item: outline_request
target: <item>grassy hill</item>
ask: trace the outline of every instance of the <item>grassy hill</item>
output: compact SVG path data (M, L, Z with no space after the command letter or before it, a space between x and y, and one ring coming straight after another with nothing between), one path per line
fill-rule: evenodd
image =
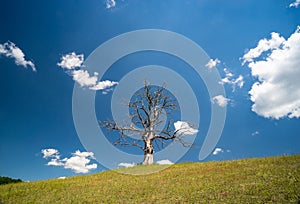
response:
M25 183L9 184L0 186L0 200L4 203L297 203L300 198L300 155L286 156L256 159L249 159L233 161L197 163L187 163L174 165L157 173L142 176L126 175L118 173L114 171L104 172L92 175L71 177L63 180L57 179ZM147 170L147 168L159 168L155 165L146 167L141 166L125 169L127 173Z

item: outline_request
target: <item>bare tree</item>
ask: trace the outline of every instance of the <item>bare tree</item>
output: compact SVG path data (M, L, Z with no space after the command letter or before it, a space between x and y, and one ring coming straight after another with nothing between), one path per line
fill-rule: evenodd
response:
M113 142L114 145L129 146L134 146L140 148L144 153L144 158L143 165L153 164L154 145L155 143L157 148L163 148L167 141L178 142L185 146L189 146L191 145L183 140L185 134L194 134L198 131L190 127L187 122L178 121L176 126L171 119L167 119L173 111L178 110L178 107L175 100L167 91L164 85L160 87L156 86L152 86L147 82L145 82L144 87L135 94L127 106L129 107L130 115L130 121L125 122L125 124L119 124L115 121L100 121L101 125L111 131L115 131L119 132L119 136L115 142ZM173 123L175 127L173 128Z

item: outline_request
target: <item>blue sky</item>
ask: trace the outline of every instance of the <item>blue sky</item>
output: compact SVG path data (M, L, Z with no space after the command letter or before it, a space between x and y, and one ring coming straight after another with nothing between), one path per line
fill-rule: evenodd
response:
M97 92L96 102L103 100L103 103L96 103L97 118L112 116L109 112L110 100L117 82L128 72L136 67L157 64L170 67L184 77L192 86L197 98L203 105L199 107L203 117L196 140L198 146L202 145L209 123L209 111L205 111L213 102L228 110L223 131L215 150L205 160L225 160L282 155L299 154L300 132L299 118L300 114L300 86L298 78L300 73L300 49L299 28L300 4L291 0L246 0L242 1L232 0L225 1L209 0L173 0L157 1L135 0L118 0L107 2L103 0L66 0L62 1L13 0L1 2L0 11L1 26L0 39L0 162L0 175L27 180L36 180L69 176L79 173L94 173L106 169L95 160L89 149L85 149L80 140L73 122L72 99L74 84L83 89L93 89ZM219 71L227 95L213 99L209 97L201 79L194 74L187 65L168 55L151 52L136 53L116 62L100 80L95 73L88 73L82 63L99 45L121 34L140 29L162 29L183 35L201 46L212 60L211 69ZM179 161L198 161L199 147L189 150ZM83 172L73 167L78 161L86 167ZM55 166L48 164L51 160L57 162ZM43 153L42 149L54 149Z

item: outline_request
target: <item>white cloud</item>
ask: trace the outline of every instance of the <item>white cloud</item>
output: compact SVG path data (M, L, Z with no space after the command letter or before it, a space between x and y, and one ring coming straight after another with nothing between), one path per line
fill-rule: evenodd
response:
M225 78L222 79L220 83L221 84L227 84L232 85L232 88L234 92L236 88L237 85L240 88L242 88L244 84L244 79L242 75L238 75L240 76L236 78L234 78L234 75L226 68L224 68L224 71L226 75Z
M118 82L106 80L104 81L98 81L98 73L96 72L92 75L86 70L81 69L83 68L84 55L82 54L77 54L74 52L72 52L61 57L61 62L57 63L59 67L68 69L69 71L68 73L72 76L73 80L83 87L87 87L92 90L106 90L105 93L112 90L111 87L118 84Z
M94 72L94 76L90 76L90 75L87 70L73 70L71 74L72 74L73 78L73 80L80 84L80 86L94 86L97 82L98 78L97 75L99 74L95 73Z
M245 64L247 62L253 62L254 60L255 59L262 55L263 53L270 50L274 50L279 48L285 40L285 39L278 34L279 33L272 32L271 35L271 39L269 39L269 40L265 38L260 40L258 43L257 47L250 49L243 57L243 64Z
M215 149L212 154L215 155L220 154L218 153L222 153L225 151L221 148L215 148Z
M94 153L92 152L81 152L78 150L74 153L73 154L74 156L85 157L92 157L90 158L94 159Z
M227 69L229 68L225 68L223 69L226 75L226 78L232 78L234 75Z
M193 128L186 122L180 121L178 121L174 123L175 131L178 133L176 134L189 135L193 135L198 133L198 130Z
M104 95L108 94L110 91L113 91L113 88L108 88L102 91L103 96ZM113 82L117 84L119 83L117 82ZM96 88L95 86L94 88Z
M97 168L97 164L96 163L90 164L91 160L91 159L95 159L93 153L91 152L81 152L78 150L69 158L60 159L60 155L58 150L54 149L43 149L42 152L44 156L42 157L46 159L48 158L52 158L51 159L47 164L49 166L62 166L66 169L70 169L74 171L76 173L88 173L89 171Z
M218 63L219 65L220 61L219 59L212 60L214 59L210 59L208 63L205 65L206 67L211 69L216 67L217 65Z
M232 151L229 149L225 150L219 147L215 148L215 149L212 154L216 156L217 155L221 153L229 153Z
M222 95L218 95L214 97L213 97L211 101L213 102L211 103L217 103L220 107L224 107L228 105L226 104L231 100L229 99L228 99Z
M66 179L66 177L64 176L60 177L57 178L59 179Z
M3 44L0 44L0 56L3 55L7 57L12 58L15 60L16 65L20 65L25 67L26 69L28 65L29 66L31 67L33 71L37 71L36 70L35 66L33 62L25 59L25 55L22 50L13 43L9 41Z
M116 6L116 1L114 0L106 0L106 8L108 9L112 8Z
M43 154L43 158L53 157L58 158L59 158L59 154L58 150L50 148L48 149L42 149L41 152Z
M90 75L87 70L73 70L71 73L72 77L73 75L73 80L80 84L80 86L84 87L88 87L91 90L108 90L105 92L108 92L112 86L117 85L118 83L118 82L107 80L97 82L98 80L98 73L96 72L95 71L93 76L90 76Z
M60 161L60 160L56 158L52 158L47 164L49 166L64 166L64 163Z
M261 133L258 131L256 131L251 134L252 136L259 135Z
M135 163L131 163L121 162L123 163L119 163L118 166L119 167L123 168L127 168L136 166L136 164Z
M118 82L106 80L105 81L101 81L99 82L95 85L89 88L92 90L102 90L107 89L113 86L118 84Z
M293 110L289 116L289 118L294 118L292 117L299 118L300 116L300 108Z
M290 4L289 7L294 7L298 8L298 7L300 4L300 0L296 0L296 1Z
M91 160L88 158L91 156L80 156L75 153L74 154L72 157L64 159L63 161L65 162L64 164L64 168L66 169L70 169L74 171L76 173L88 173L89 171L97 168L97 164L96 163L92 164L89 164Z
M85 55L81 54L78 55L74 52L67 54L61 57L61 62L60 62L56 64L62 68L71 69L75 69L77 67L81 67L84 60L84 56Z
M248 66L251 70L251 74L259 80L253 84L251 89L249 92L251 101L253 102L252 111L263 117L279 119L284 117L295 118L300 118L300 82L299 78L300 74L300 27L298 27L296 31L286 40L282 37L276 37L277 38L276 42L281 42L281 44L276 44L276 46L270 46L264 50L269 52L265 59L258 59L254 61L250 60ZM264 39L264 41L271 41L274 37L274 32L271 40ZM260 57L262 53L260 51L258 57ZM254 48L250 50L254 50L258 48ZM275 35L279 36L279 34Z
M170 165L175 164L169 160L159 160L161 161L157 161L156 163L162 165Z

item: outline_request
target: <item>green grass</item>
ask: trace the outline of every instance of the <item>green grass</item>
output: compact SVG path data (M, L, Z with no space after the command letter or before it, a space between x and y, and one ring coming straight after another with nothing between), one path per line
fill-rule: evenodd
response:
M0 200L4 203L118 203L246 203L297 203L300 197L300 155L286 156L256 159L249 159L233 161L197 163L188 163L173 165L168 168L156 173L139 176L118 173L114 171L104 172L92 175L71 177L64 180L56 179L26 183L10 184L0 186ZM157 165L145 167L139 166L121 170L127 173L137 173L149 169L158 168Z

